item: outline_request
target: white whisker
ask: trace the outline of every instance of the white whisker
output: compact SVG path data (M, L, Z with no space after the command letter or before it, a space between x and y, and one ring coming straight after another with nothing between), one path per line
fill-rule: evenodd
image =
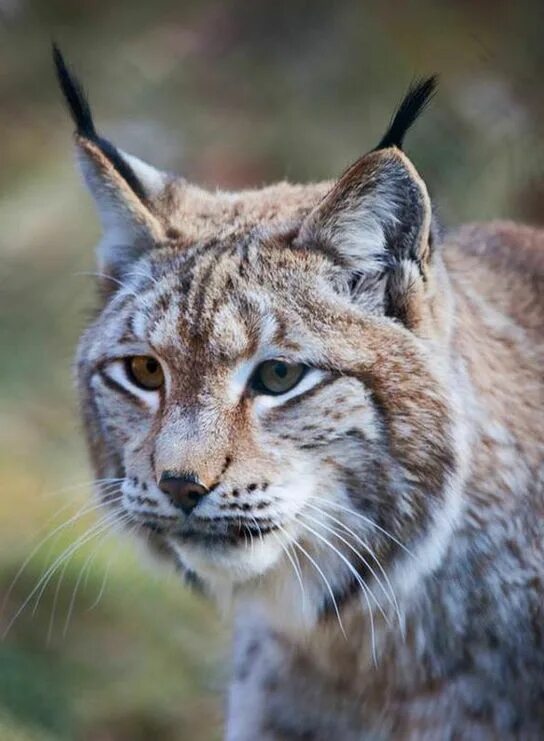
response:
M300 550L314 567L324 581L330 597L338 620L339 626L344 637L347 641L347 636L344 629L339 610L334 593L331 586L322 569L308 552L303 547L298 541L294 540L292 542L294 546Z
M105 502L94 502L82 508L67 520L56 527L43 538L38 543L27 556L17 571L8 588L3 599L1 611L3 612L14 588L23 573L30 562L43 546L55 536L67 527L75 522L82 517L107 505Z
M310 520L330 533L343 543L362 561L366 568L368 568L390 604L394 605L391 595L386 591L377 576L372 570L370 566L366 560L354 546L335 529L325 524L319 519L305 513L300 513L301 515ZM370 586L364 582L378 609L384 618L388 625L390 625L389 617L384 610L381 604L372 591Z
M254 553L254 548L255 550L254 543L254 539L253 534L251 530L247 524L246 527L250 537L250 544L251 552ZM255 521L254 517L250 518Z
M46 639L46 645L50 644L52 638L57 605L63 580L68 564L66 561L59 575L55 589L51 611Z
M139 271L132 269L130 271L129 277L134 276L143 278L152 282L154 286L158 286L160 281L150 274L142 271Z
M362 520L370 526L383 534L402 549L411 557L417 560L419 560L417 556L393 535L384 528L376 523L369 517L350 508L335 502L323 500L316 497L311 497L312 500L320 501L321 505L332 507L350 514L355 517Z
M262 545L264 541L262 530L259 524L257 519L253 516L251 518L255 524Z
M93 479L68 485L52 491L40 494L40 497L45 498L49 498L58 496L81 489L86 488L92 489L96 485L118 484L124 481L124 478L105 478L101 479ZM69 506L70 502L69 502L64 506Z
M57 569L65 562L70 560L74 552L90 539L107 528L112 518L112 513L107 513L97 522L92 525L58 556L54 563L49 567L39 581L37 587L44 580L38 594L32 612L33 616L36 612L47 585ZM113 513L114 517L117 514Z
M99 539L95 546L94 551L88 555L80 571L74 586L67 613L62 633L62 637L65 638L67 633L69 624L72 616L79 587L85 571L97 554L98 551L105 538L110 534L107 530Z
M105 592L107 582L110 572L114 556L118 555L121 544L119 542L114 552L108 559L103 578L97 595L95 599L87 609L87 612L94 610L100 602ZM139 524L135 522L134 528L129 533L138 529ZM149 541L151 535L151 531L148 531L147 536L147 541ZM123 524L123 520L121 520L116 524Z
M372 651L374 662L377 666L376 647L374 620L372 607L367 593L371 592L349 560L326 538L320 534L314 529L299 519L303 515L299 512L296 519L302 526L316 537L333 551L345 564L356 580L361 589L367 605L370 620Z
M111 517L112 513L109 513L91 527L60 555L41 577L10 620L2 635L2 639L6 637L9 631L17 619L35 595L39 592L37 602L38 604L42 594L50 579L60 565L76 550L89 540L102 532L104 527L108 527L112 520ZM118 513L113 513L115 519Z
M303 614L306 614L306 594L300 569L289 551L289 538L287 533L282 526L278 525L278 529L283 533L284 533L287 539L287 543L285 545L280 538L278 533L273 530L272 532L276 537L283 551L292 565L295 574L301 591Z
M96 597L91 604L87 609L87 613L93 610L97 607L101 600L105 591L107 582L112 564L113 554L108 560L108 562L104 571L104 575L98 592ZM116 549L115 553L118 553L118 549Z
M93 277L105 279L114 283L120 287L125 290L136 298L138 298L138 294L134 290L133 288L122 281L112 276L102 272L94 271L79 271L72 274L76 277Z
M355 532L339 519L315 506L307 503L307 505L321 514L330 519L339 525L363 547L375 561L389 588L389 593L385 588L380 579L373 568L363 556L334 528L330 528L316 518L312 518L316 522L334 534L341 540L358 556L368 569L383 593L387 600L391 603L395 610L400 628L403 630L403 626L398 603L392 584L385 570L377 557L372 550Z

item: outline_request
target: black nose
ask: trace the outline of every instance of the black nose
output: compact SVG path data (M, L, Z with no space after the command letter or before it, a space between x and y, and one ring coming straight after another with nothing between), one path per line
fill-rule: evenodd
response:
M183 510L184 514L189 514L199 502L208 492L207 488L199 482L198 478L194 474L188 473L181 473L163 472L159 482L159 487L171 500L174 505Z

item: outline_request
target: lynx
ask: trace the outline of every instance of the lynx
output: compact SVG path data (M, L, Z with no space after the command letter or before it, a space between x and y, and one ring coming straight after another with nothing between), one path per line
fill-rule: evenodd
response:
M76 128L75 141L84 176L98 207L104 234L98 250L101 309L82 337L77 356L77 379L88 446L97 481L119 480L118 490L103 499L119 523L136 527L156 553L174 564L186 580L234 611L236 627L225 736L228 741L406 739L538 739L544 736L544 441L543 422L544 231L508 222L473 225L442 233L435 221L426 185L402 149L405 134L435 92L434 77L411 86L379 144L334 181L307 185L278 184L240 192L209 192L126 154L98 134L82 88L55 49L56 70Z

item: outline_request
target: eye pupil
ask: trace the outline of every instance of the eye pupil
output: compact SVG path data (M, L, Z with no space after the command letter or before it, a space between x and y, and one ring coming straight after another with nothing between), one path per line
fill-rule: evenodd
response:
M160 364L153 356L134 356L126 359L125 366L129 377L133 383L146 390L156 390L162 386L164 381L164 375Z
M253 378L252 384L255 391L262 394L277 395L285 393L295 387L304 375L306 368L303 364L297 363L290 363L278 360L270 360L262 363L257 369Z

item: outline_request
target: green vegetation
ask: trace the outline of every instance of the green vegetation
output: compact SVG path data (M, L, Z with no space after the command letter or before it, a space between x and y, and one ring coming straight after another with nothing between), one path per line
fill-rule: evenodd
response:
M81 440L71 376L71 359L78 335L94 305L92 247L99 228L73 166L69 124L51 72L49 43L55 37L85 82L101 129L124 149L203 184L226 187L255 185L285 176L297 181L331 176L375 144L411 77L437 71L443 76L440 94L408 139L408 150L427 179L446 223L506 216L542 222L544 194L541 177L544 147L542 136L543 4L534 0L522 3L460 2L301 2L252 3L235 0L220 3L172 0L138 1L0 0L0 533L0 589L5 602L0 621L4 631L49 565L94 522L89 514L43 544L9 592L14 576L41 537L86 504L90 477ZM81 547L53 577L36 604L31 599L0 644L0 739L10 741L181 741L220 738L228 641L213 610L178 585L176 575L148 568L130 540L98 536Z

